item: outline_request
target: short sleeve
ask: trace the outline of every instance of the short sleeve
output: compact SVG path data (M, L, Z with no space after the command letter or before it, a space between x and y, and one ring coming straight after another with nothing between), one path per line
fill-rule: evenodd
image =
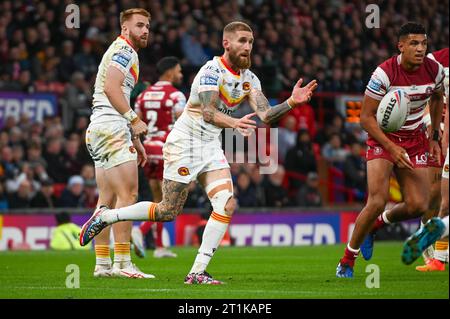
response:
M117 68L126 76L134 63L135 58L132 49L127 47L128 46L122 46L113 52L111 59L110 66L113 66Z
M377 68L373 73L366 88L365 95L366 95L377 100L381 100L388 91L389 90L390 82L388 76L384 70L380 67L377 67Z
M438 63L438 71L435 80L435 85L434 92L438 91L442 91L444 87L445 72L443 67L442 64Z
M207 91L219 91L219 86L222 79L222 74L219 69L219 68L215 66L212 64L207 64L200 70L199 74L199 78L198 93L204 92Z
M251 74L250 78L251 88L252 88L256 89L260 91L262 90L261 83L259 79L255 74Z

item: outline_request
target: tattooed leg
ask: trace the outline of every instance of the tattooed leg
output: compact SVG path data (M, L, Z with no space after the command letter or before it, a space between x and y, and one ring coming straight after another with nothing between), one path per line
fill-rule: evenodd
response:
M186 184L170 180L164 179L162 186L163 200L156 206L155 213L155 220L163 222L170 221L174 220L182 211L184 205L186 201L188 194L188 188L189 184Z

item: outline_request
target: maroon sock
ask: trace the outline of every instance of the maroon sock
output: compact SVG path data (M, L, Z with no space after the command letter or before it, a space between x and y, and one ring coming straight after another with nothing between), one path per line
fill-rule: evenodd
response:
M371 233L374 233L385 226L386 224L384 220L383 219L382 215L383 214L379 215L374 223L372 228Z
M142 222L140 226L139 227L143 235L143 236L147 235L150 230L152 226L152 222L145 221L147 222Z
M341 264L347 264L351 267L353 267L356 259L358 256L359 252L357 253L350 251L347 246L344 253L344 257L340 260Z
M159 222L157 223L156 224L155 241L155 246L158 248L162 248L163 246L162 239L163 223Z

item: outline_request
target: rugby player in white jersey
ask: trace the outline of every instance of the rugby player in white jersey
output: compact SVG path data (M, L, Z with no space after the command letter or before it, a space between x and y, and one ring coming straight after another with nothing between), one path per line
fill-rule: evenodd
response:
M138 182L137 165L144 165L146 161L145 151L138 136L147 132L147 126L130 107L130 94L134 86L138 82L139 64L137 50L146 47L148 42L150 13L143 9L135 8L123 11L120 15L121 34L110 46L103 56L97 74L93 99L93 108L89 126L86 133L86 144L95 165L96 179L99 190L99 197L97 207L107 206L116 208L128 206L136 202L138 190ZM131 262L130 251L130 238L132 222L122 222L113 226L115 244L114 249L114 264L112 264L109 251L110 233L109 227L102 231L96 239L96 264L93 276L100 277L115 276L133 278L154 278L154 276L142 272Z
M222 284L206 272L207 266L223 238L236 206L236 201L233 196L233 186L231 178L230 168L220 144L219 135L223 128L234 128L245 136L250 135L257 123L250 118L256 114L265 123L275 122L292 109L310 100L317 85L315 80L302 87L302 78L297 82L289 99L278 105L271 107L261 90L261 86L257 76L250 71L252 46L254 41L252 29L244 22L233 22L224 27L222 44L225 50L223 56L214 58L203 66L194 79L186 108L175 124L166 141L163 151L164 162L163 197L161 203L141 202L125 208L111 209L104 207L97 209L91 218L83 227L80 236L80 242L85 245L102 229L108 225L119 221L130 220L172 221L181 212L188 194L188 184L196 178L205 190L211 202L213 210L205 228L201 245L192 268L185 279L185 284ZM238 119L229 116L246 98L255 112Z

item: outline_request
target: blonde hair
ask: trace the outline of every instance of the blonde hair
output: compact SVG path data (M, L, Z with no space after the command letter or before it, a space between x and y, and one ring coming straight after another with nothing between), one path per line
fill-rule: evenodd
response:
M120 25L122 26L124 22L130 19L133 15L137 14L150 18L150 13L146 10L142 8L132 8L121 12L120 15Z
M224 27L223 33L233 33L237 31L244 31L253 32L250 26L247 24L243 22L239 21L235 21L228 24Z

